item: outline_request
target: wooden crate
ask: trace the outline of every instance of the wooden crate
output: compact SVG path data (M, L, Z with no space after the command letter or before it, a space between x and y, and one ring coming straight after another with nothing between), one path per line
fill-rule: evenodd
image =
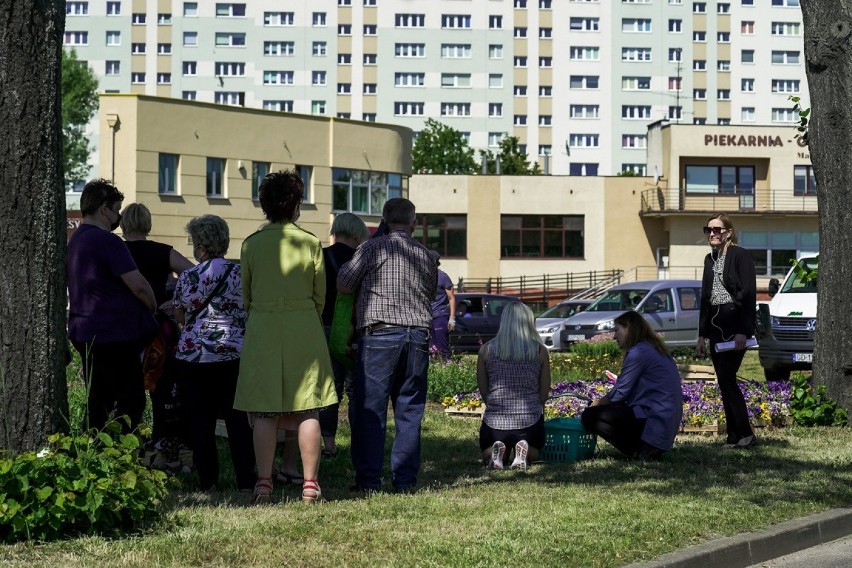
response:
M681 433L686 434L713 435L724 434L726 431L726 422L715 422L699 426L685 426L681 429Z
M712 365L694 365L678 364L677 367L683 381L684 380L693 380L716 381L716 376L714 368Z
M472 417L479 418L481 419L484 414L485 408L484 404L476 409L470 409L464 408L464 409L454 406L449 406L445 408L445 413L449 416Z

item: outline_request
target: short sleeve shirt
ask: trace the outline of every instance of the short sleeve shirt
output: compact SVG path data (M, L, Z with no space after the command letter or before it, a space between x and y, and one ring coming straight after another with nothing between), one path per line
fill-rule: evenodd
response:
M449 297L447 295L447 290L453 290L453 283L449 276L443 271L438 268L438 273L437 288L434 300L432 302L432 313L433 317L448 317L450 314Z
M241 291L240 266L216 257L183 272L177 282L173 303L175 307L184 310L187 324L182 331L177 347L176 358L187 362L208 363L239 359L243 340L247 316L244 308ZM227 268L233 266L223 290L210 300L206 307L202 307L206 298L215 291Z
M90 342L101 343L136 341L140 339L143 317L150 317L143 306L121 279L121 275L137 270L136 265L123 240L110 232L90 224L81 224L68 242L67 271L69 298L69 320L68 327L69 337L73 342L86 343Z

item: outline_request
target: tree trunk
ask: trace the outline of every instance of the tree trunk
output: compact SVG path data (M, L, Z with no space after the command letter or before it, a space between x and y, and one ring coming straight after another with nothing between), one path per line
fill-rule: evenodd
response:
M64 0L0 0L0 145L0 448L18 451L38 448L49 434L66 428L68 411L65 372L66 333L65 206L61 160L60 53L65 19Z
M803 13L806 69L810 93L811 108L808 136L810 155L818 187L819 227L820 246L818 306L814 356L814 376L817 383L826 385L829 395L845 408L852 410L852 277L852 159L852 42L852 0L801 0L801 8Z

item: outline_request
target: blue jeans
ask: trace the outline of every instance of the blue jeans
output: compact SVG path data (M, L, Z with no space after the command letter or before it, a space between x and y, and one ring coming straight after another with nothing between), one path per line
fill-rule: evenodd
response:
M388 327L376 330L358 340L359 356L353 378L353 390L350 408L350 419L352 431L352 456L356 483L360 488L375 490L380 489L387 425L387 408L389 399L393 405L396 430L391 456L392 483L396 489L408 489L415 486L420 465L421 427L427 392L429 330L425 328Z

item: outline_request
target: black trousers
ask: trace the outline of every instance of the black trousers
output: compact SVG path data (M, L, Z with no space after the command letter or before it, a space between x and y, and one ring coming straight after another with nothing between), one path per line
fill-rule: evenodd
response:
M744 397L737 383L737 373L744 357L746 350L738 351L730 350L716 353L715 344L719 342L732 340L736 332L737 308L732 304L717 306L711 306L711 322L710 351L721 395L726 420L727 438L727 443L735 443L739 440L753 434Z
M215 431L217 418L224 418L227 429L229 446L238 489L253 489L255 482L253 437L246 412L234 409L233 405L239 371L239 360L209 363L194 363L182 362L181 366L189 408L193 455L193 462L198 472L201 490L215 489L218 485L219 465Z
M122 427L125 432L133 431L140 423L145 405L145 393L143 380L140 345L137 341L125 342L97 343L73 343L81 357L82 367L88 391L88 427L102 429L113 413L117 417L126 415L130 420L129 426L122 420Z
M632 408L625 403L620 402L606 405L593 406L586 409L581 416L582 423L587 431L600 436L624 454L630 458L635 458L644 445L641 438L647 420L636 418Z

